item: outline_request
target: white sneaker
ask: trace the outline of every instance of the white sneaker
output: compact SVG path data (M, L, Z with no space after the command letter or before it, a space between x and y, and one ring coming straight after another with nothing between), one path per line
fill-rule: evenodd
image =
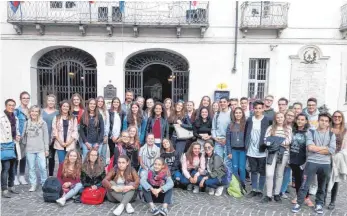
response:
M126 206L126 211L129 215L130 214L134 213L135 210L134 209L130 203L129 202Z
M113 214L117 216L121 215L124 209L124 205L123 204L119 204L117 208L113 211Z
M56 199L57 204L61 206L62 208L66 203L66 199L63 197L61 198L57 200Z
M220 186L218 187L217 187L216 191L215 196L221 196L223 192L224 186Z
M192 184L188 184L187 189L189 191L193 190L193 185Z
M215 189L213 188L209 188L209 195L214 195L215 193Z
M18 180L18 176L15 176L14 185L16 186L20 185L20 182Z
M30 186L29 192L33 192L36 191L36 185L31 185L31 188Z
M193 187L193 193L199 193L199 186L195 185Z
M24 176L19 176L19 179L18 179L20 183L20 184L25 185L29 184L27 183Z

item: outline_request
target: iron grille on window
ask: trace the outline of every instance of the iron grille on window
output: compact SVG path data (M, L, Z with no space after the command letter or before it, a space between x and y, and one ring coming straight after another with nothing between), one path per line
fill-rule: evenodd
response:
M61 1L50 1L50 8L62 8L63 6L63 2Z
M65 4L65 8L69 8L67 9L71 8L74 8L76 6L75 2L71 1L66 1Z
M252 58L249 61L249 66L248 87L248 97L251 98L263 99L265 95L267 92L268 76L269 66L269 59L259 58L260 59Z

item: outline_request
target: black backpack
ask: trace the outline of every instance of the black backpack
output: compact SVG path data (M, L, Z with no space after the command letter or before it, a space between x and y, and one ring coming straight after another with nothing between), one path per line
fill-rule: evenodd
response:
M54 177L49 177L45 182L42 188L44 202L55 202L61 197L62 193L62 186L58 178Z

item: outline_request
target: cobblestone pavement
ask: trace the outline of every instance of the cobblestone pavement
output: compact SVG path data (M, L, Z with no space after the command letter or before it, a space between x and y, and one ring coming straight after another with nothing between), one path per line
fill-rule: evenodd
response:
M290 199L284 200L282 204L272 202L268 204L261 204L258 199L245 199L247 198L236 199L224 194L220 197L211 196L206 193L194 194L190 192L179 189L174 189L174 203L169 209L169 215L188 215L193 216L204 215L208 216L213 215L227 216L232 215L295 215L290 212L291 206ZM20 194L14 196L10 199L1 198L1 216L14 216L18 215L22 216L26 215L30 216L43 215L47 216L52 215L74 215L78 216L91 215L112 215L116 205L107 201L101 205L97 206L92 206L74 203L70 201L65 207L60 207L54 203L44 203L42 197L42 192L40 188L35 192L28 192L29 186L19 186ZM347 215L347 183L341 183L336 209L333 211L325 210L324 215ZM134 215L151 215L148 211L148 207L140 201L136 201L133 205L135 209ZM298 215L315 215L314 211L308 207L304 207ZM125 212L123 215L127 215Z

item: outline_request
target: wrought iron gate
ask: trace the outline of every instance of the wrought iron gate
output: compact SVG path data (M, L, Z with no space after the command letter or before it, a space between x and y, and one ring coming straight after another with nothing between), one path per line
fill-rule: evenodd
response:
M157 64L165 65L167 67L172 71L172 87L171 91L172 95L172 99L176 102L181 99L182 100L188 100L189 82L189 66L187 60L180 56L176 54L170 52L164 51L147 51L137 54L132 57L126 62L125 69L125 91L129 90L134 92L135 97L143 95L143 72L146 67L150 65Z
M38 103L43 105L46 95L51 94L56 95L58 102L65 99L70 99L71 95L78 92L86 100L97 96L97 76L96 61L93 56L84 51L73 48L59 48L46 53L39 59L37 68L38 78Z

